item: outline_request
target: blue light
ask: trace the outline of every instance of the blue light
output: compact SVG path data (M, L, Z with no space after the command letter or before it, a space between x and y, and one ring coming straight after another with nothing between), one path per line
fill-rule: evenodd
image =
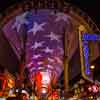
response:
M90 75L91 71L90 73L90 69L88 69L84 72L88 74L86 75Z
M83 45L83 50L84 56L85 60L84 58L85 66L85 71L86 75L88 75L92 72L90 70L89 57L89 52L88 41L100 41L100 35L92 34L85 33L82 35Z
M85 71L86 75L89 75L90 73L91 72L89 66L90 68L89 59L89 54L88 41L83 41L83 51L85 59L84 58L85 64L85 68L86 66Z
M82 40L88 41L91 40L93 41L100 40L100 35L92 34L84 33L82 36Z

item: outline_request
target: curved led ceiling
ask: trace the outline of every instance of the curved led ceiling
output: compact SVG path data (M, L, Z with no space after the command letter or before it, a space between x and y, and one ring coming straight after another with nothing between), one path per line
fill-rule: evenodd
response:
M31 0L29 4L21 4L14 6L14 9L12 8L11 7L6 16L3 16L1 23L1 27L3 31L3 33L8 40L19 59L20 59L21 50L22 46L21 38L23 33L27 34L26 51L26 68L27 66L31 74L34 74L34 70L35 72L38 68L42 67L54 69L57 76L58 75L59 76L63 69L64 44L63 43L64 32L66 32L69 46L68 44L68 59L70 60L72 56L75 52L78 46L78 28L81 24L85 26L87 32L93 32L93 30L96 31L97 32L99 31L95 24L91 21L91 19L79 10L72 6L68 6L70 5L65 3L65 4L63 8L63 11L59 11L59 9L55 10L54 8L53 10L48 8L42 9L44 8L38 9L37 7L34 11L34 6L32 9L32 5ZM23 5L27 9L23 9ZM31 8L31 10L27 10L28 8ZM55 12L56 10L56 14Z

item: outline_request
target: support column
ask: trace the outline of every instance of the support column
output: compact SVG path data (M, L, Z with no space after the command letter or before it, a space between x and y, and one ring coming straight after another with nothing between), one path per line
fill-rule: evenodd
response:
M64 57L64 84L65 92L69 90L69 74L68 61L67 57Z
M68 90L69 92L69 68L68 61L68 57L67 50L68 52L67 48L68 46L67 37L67 32L65 32L64 37L64 83L65 95L65 97Z
M19 68L20 66L19 70L20 68L20 73L21 79L23 82L25 77L24 74L25 69L26 55L26 49L27 35L27 29L26 25L22 25L19 31L19 37L18 37L20 41L21 47L21 53L20 57L21 55L20 60L20 65Z

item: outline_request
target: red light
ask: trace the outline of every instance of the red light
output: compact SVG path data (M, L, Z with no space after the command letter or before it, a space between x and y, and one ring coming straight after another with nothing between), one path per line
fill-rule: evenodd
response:
M7 81L5 79L3 85L3 91L6 87L6 85Z
M59 96L57 92L55 91L53 94L54 99L55 98L58 98Z
M2 89L3 91L6 87L7 83L7 81L4 76L1 75L0 78L1 81L3 81L3 84L0 85L2 85Z
M99 90L98 86L94 85L93 86L89 86L88 88L89 92L97 93Z
M7 79L6 81L5 76L1 75L0 76L0 81L2 81L2 85L1 83L2 89L0 91L0 96L4 95L3 94L3 90L4 91L7 85Z
M92 88L94 93L97 93L99 90L97 86L95 85L93 85Z
M40 72L39 71L36 75L36 81L37 87L39 87L40 89L41 85L42 76Z

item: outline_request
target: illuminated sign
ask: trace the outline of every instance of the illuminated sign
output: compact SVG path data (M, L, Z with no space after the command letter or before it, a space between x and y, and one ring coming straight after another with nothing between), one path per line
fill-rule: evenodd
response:
M88 76L90 74L90 70L89 57L89 53L88 42L87 41L83 41L83 51L85 59L84 58L85 62L85 66L86 68L85 72Z
M100 35L92 34L85 33L83 34L82 35L82 39L83 51L84 57L85 67L85 71L86 75L90 75L90 71L91 73L90 69L89 58L89 51L88 42L91 41L100 41Z
M82 40L85 41L97 41L95 40L100 41L100 35L92 34L84 33L82 36Z

